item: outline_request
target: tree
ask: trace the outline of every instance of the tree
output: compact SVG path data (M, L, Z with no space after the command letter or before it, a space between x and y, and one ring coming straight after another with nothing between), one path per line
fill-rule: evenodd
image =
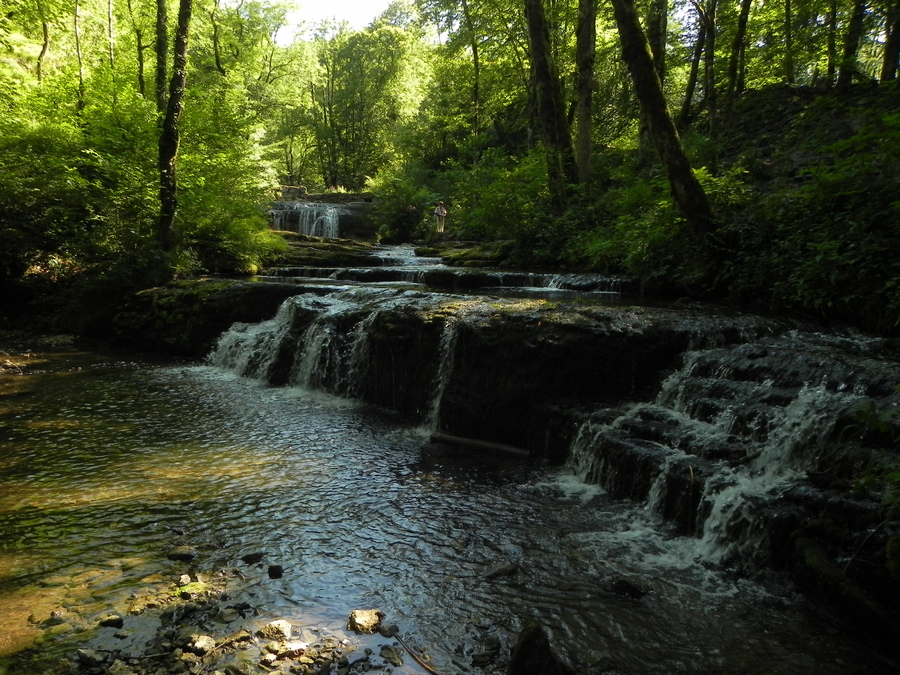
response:
M632 77L636 93L648 122L650 132L665 167L674 199L688 223L695 238L701 242L715 225L711 206L703 189L692 170L667 107L660 82L654 66L651 52L631 0L613 0L613 6L624 58Z
M161 251L170 252L174 246L174 221L178 204L178 194L176 172L176 162L180 137L179 122L184 109L184 99L187 71L187 52L190 23L192 12L192 0L180 0L172 74L169 90L166 112L163 122L159 139L160 212L157 230L157 241Z
M553 202L558 211L564 210L566 203L566 185L578 183L578 174L572 147L571 133L565 111L562 88L556 64L551 51L550 35L544 10L542 0L525 0L525 12L528 26L532 75L537 114L547 161L549 186Z
M591 105L593 94L593 78L596 47L596 0L579 0L579 13L576 34L576 101L575 115L577 135L576 140L576 156L578 167L579 179L582 184L588 184L591 178L592 112Z

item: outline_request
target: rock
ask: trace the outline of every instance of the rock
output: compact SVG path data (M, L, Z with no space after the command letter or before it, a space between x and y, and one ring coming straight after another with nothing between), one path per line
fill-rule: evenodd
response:
M242 556L241 559L245 564L254 564L260 562L267 552L256 552L248 554Z
M646 595L646 591L639 586L636 582L624 577L617 577L610 582L608 586L608 590L616 594L628 597L635 599L639 599Z
M520 567L516 564L508 561L495 567L484 576L485 579L493 579L501 577L515 575L518 571Z
M277 659L276 655L271 653L267 653L262 656L260 660L263 664L268 665L273 665Z
M99 624L101 627L105 627L122 628L124 625L124 619L119 615L115 614L111 614L100 619Z
M498 655L498 650L487 649L472 655L472 663L473 667L485 667L494 661Z
M45 628L63 624L68 622L67 613L66 611L61 609L52 611L50 617L41 622L40 627Z
M398 648L388 645L383 645L380 650L380 656L394 666L399 667L403 665L402 652Z
M192 561L199 553L193 548L189 546L178 546L167 553L167 559L175 561Z
M268 575L270 579L278 579L283 577L283 567L280 565L270 565L268 568Z
M289 642L282 645L277 654L279 658L296 658L304 654L308 646L307 642L297 641Z
M207 635L200 635L190 643L189 648L192 652L201 656L215 649L216 647L216 643L215 639Z
M382 624L378 626L378 633L385 637L391 638L399 633L399 629L397 625L393 624L386 625Z
M365 609L358 609L352 611L348 621L347 628L357 633L364 633L368 634L375 633L385 615L382 611L375 609L363 610Z
M237 609L229 607L222 610L216 615L215 620L220 623L229 623L243 617Z
M552 651L549 640L545 631L537 622L531 621L524 627L519 636L518 641L512 653L506 675L534 675L538 673L542 675L576 675L574 670L563 664Z
M124 629L117 631L114 635L115 638L124 640L130 637L134 634L134 630L127 630Z
M191 583L191 579L190 575L184 574L182 574L179 578L178 585L181 586L185 586Z
M104 654L96 650L88 649L77 649L77 660L82 664L89 667L95 667L100 665L104 662L105 658Z
M276 620L264 626L256 632L257 636L264 639L279 641L286 641L290 639L292 631L292 624L285 620Z
M108 675L135 675L134 670L126 663L120 660L115 660L107 671Z

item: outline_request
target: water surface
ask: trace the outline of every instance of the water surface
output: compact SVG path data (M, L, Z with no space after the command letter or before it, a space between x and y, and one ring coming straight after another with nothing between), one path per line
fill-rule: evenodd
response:
M178 577L186 565L165 559L168 550L183 543L199 549L195 570L241 569L256 586L255 597L266 616L340 632L352 609L378 607L407 639L429 653L439 672L500 672L518 630L530 616L545 624L557 649L582 673L889 673L865 647L837 630L824 612L810 607L776 577L764 583L730 578L698 562L694 540L673 537L637 505L612 500L571 477L565 469L538 466L504 458L484 462L421 451L428 430L412 428L384 412L297 389L275 389L204 366L163 364L76 350L22 354L8 349L0 379L0 654L8 673L32 672L22 653L41 632L33 625L58 608L72 608L88 619L112 611L127 612L130 597L153 579ZM492 636L502 640L501 658L487 669L471 668L471 656ZM266 551L262 565L243 565L242 554ZM283 579L267 579L265 563L285 566ZM513 562L518 572L489 578L491 572ZM400 675L422 672L412 661L394 671ZM64 641L41 648L50 653L72 647Z

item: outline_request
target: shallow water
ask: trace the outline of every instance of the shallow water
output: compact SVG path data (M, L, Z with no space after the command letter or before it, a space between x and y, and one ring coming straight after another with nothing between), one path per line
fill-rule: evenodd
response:
M384 412L297 389L273 389L205 366L161 364L88 352L36 353L24 359L8 350L7 367L0 371L0 659L7 657L6 673L34 672L21 654L40 633L28 619L43 620L55 609L70 607L89 619L112 611L127 612L129 597L155 578L177 578L186 565L165 559L170 548L187 543L201 552L193 567L208 571L237 567L258 584L254 595L268 616L340 632L352 609L378 607L409 641L427 651L439 673L462 672L488 635L501 638L501 658L482 672L501 672L510 645L527 617L538 617L551 634L557 649L582 673L845 673L890 672L875 657L774 578L764 584L729 578L696 562L696 541L671 537L637 505L613 501L559 469L502 459L482 461L421 451L428 430L410 428ZM239 557L258 550L267 552L263 565L245 566ZM511 561L519 572L489 579L486 574ZM620 593L622 578L647 593L639 598ZM267 579L266 563L285 566L283 579ZM393 671L399 675L423 672L411 662Z

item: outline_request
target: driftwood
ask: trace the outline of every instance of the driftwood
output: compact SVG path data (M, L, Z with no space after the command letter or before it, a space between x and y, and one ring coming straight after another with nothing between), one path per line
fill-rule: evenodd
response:
M523 458L527 457L531 454L523 449L503 444L475 439L454 436L438 432L431 434L430 440L434 443L440 443L472 450L506 454Z

